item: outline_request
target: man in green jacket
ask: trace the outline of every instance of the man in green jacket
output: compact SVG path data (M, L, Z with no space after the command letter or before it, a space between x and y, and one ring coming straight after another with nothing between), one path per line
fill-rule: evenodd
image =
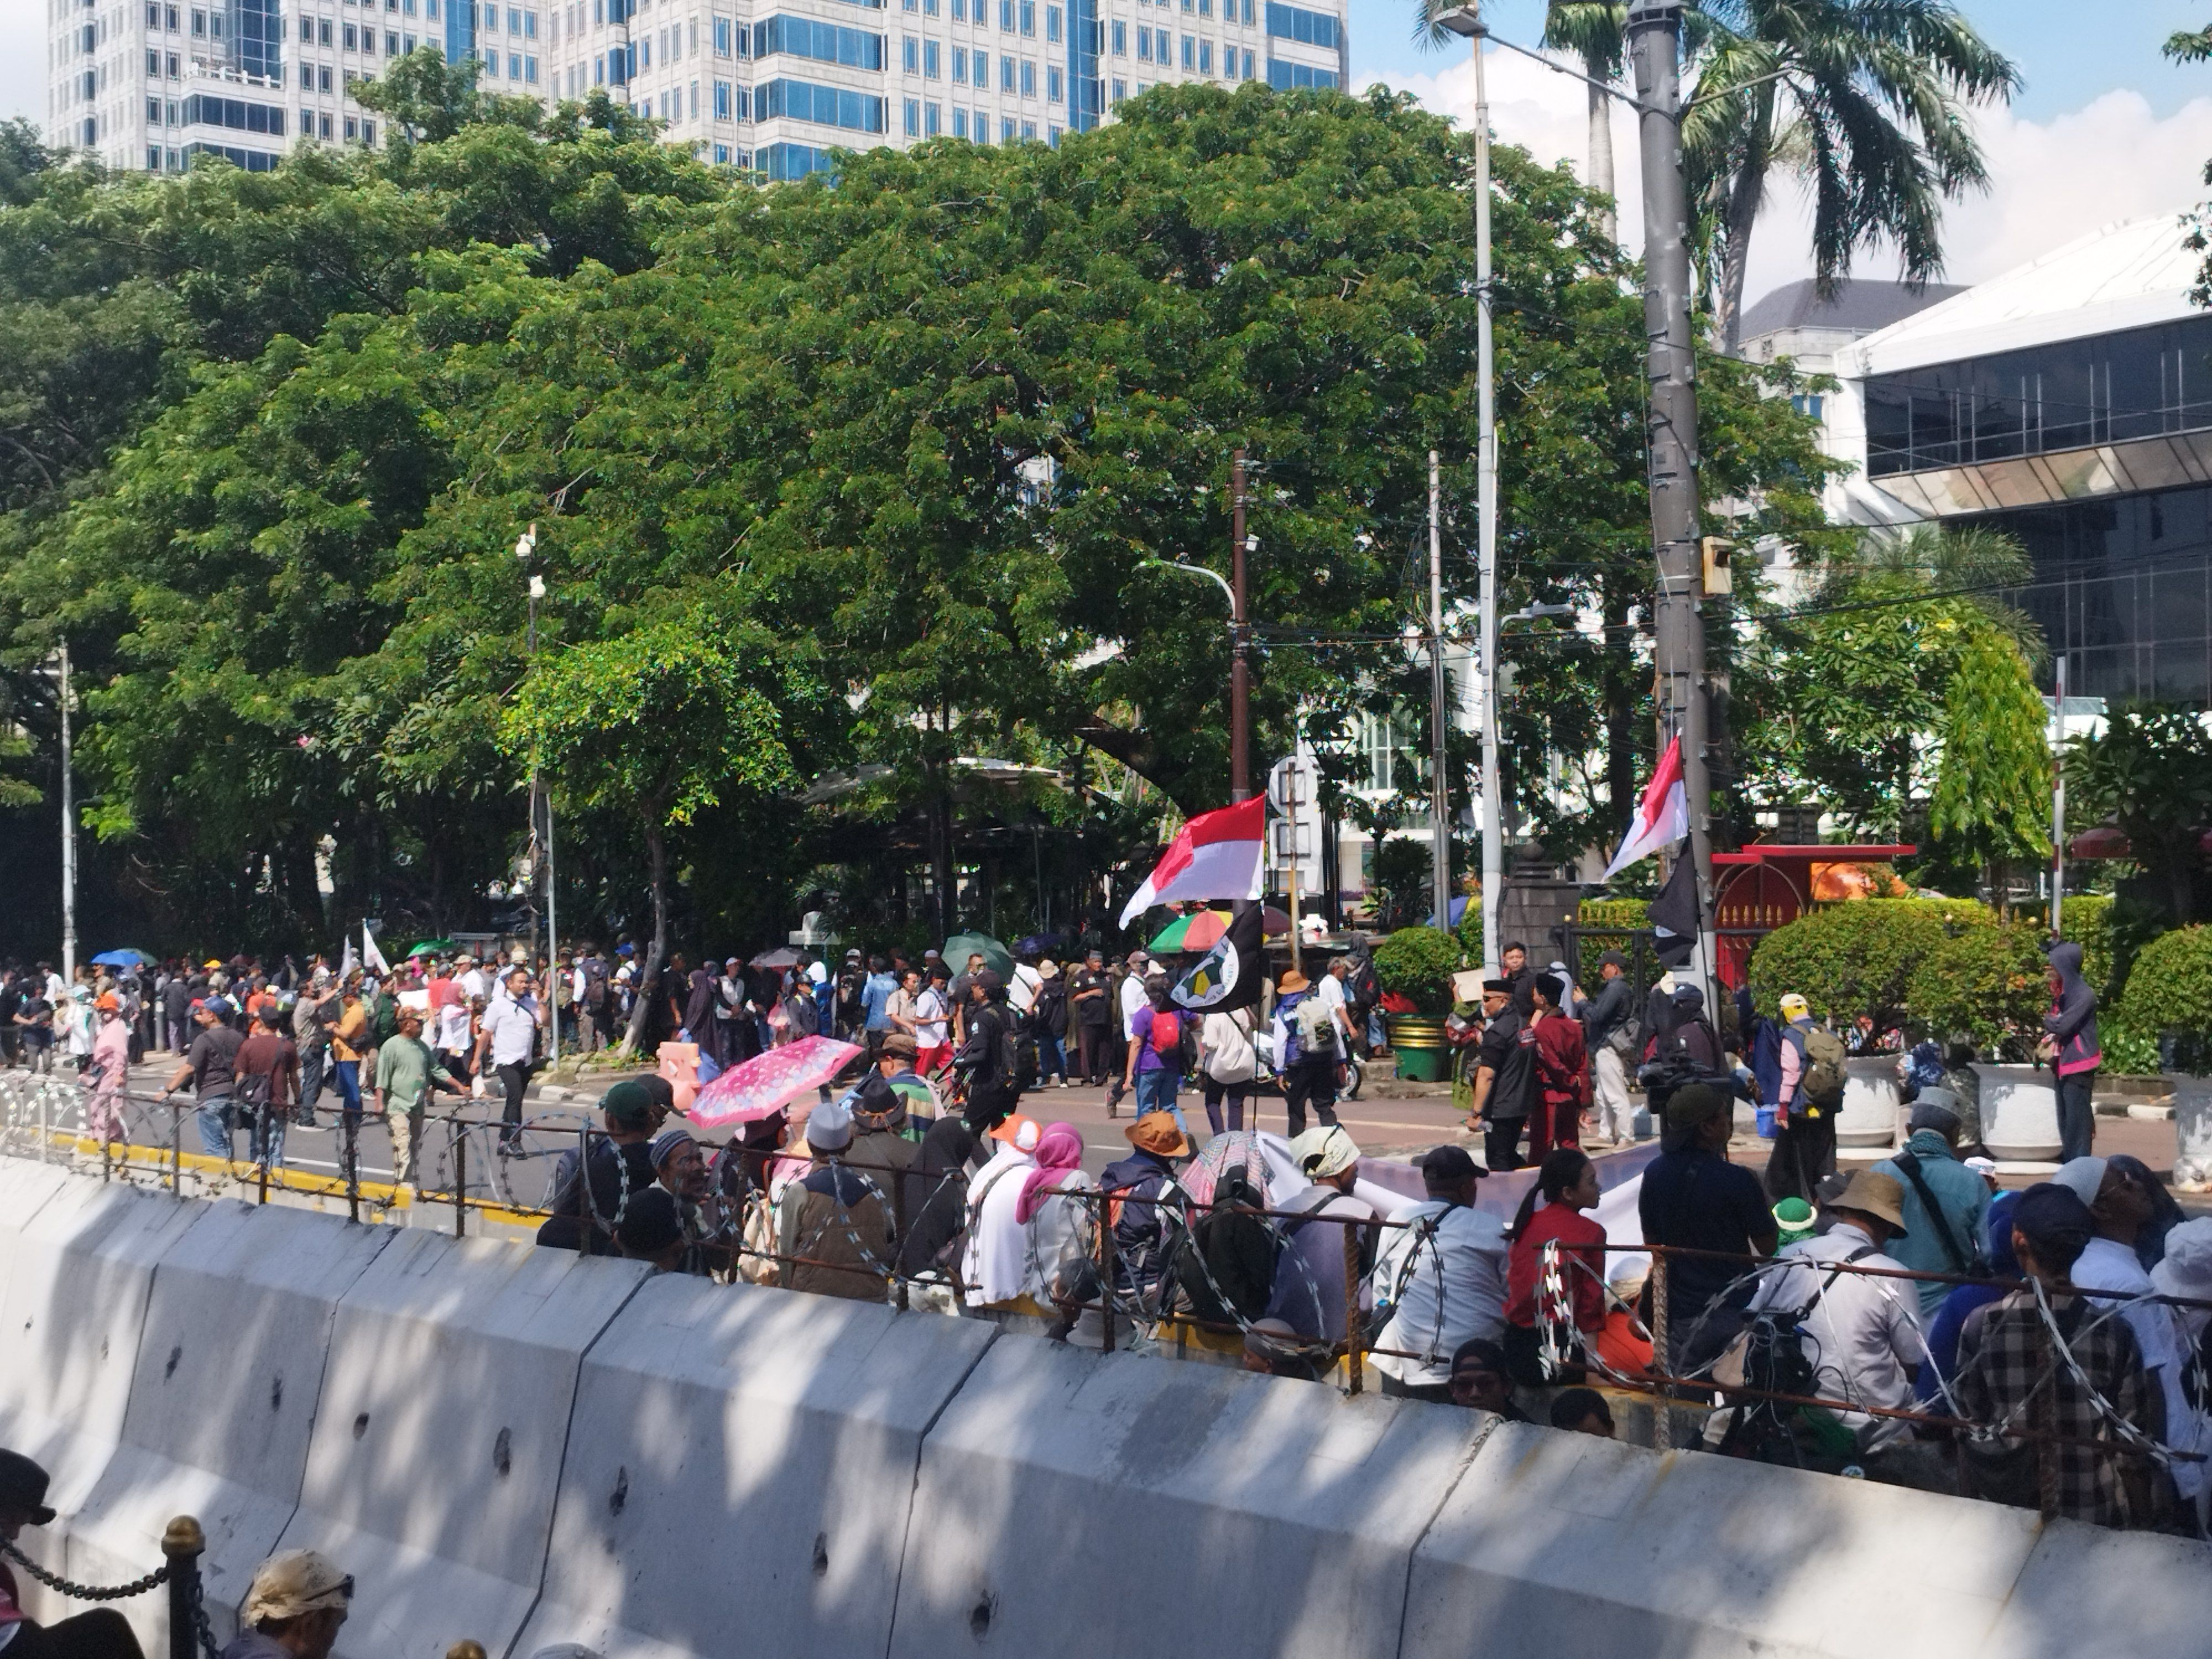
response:
M397 1183L411 1188L416 1184L417 1147L422 1132L424 1105L433 1087L465 1097L468 1091L453 1079L422 1037L422 1014L410 1006L397 1010L397 1031L378 1048L370 1108L383 1114L392 1140Z
M1986 1271L1979 1255L1992 1194L1980 1176L1960 1163L1956 1151L1963 1124L1948 1091L1927 1087L1916 1097L1908 1122L1909 1138L1896 1156L1873 1167L1893 1177L1901 1188L1905 1232L1886 1246L1887 1253L1909 1269L1925 1272L1971 1275ZM1934 1280L1916 1283L1924 1325L1931 1321L1954 1286Z

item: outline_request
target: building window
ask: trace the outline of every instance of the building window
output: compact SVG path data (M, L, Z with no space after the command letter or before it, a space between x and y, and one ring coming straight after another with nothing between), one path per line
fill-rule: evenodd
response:
M714 55L726 58L732 57L732 23L731 19L717 16L713 21L712 37Z
M1001 118L1000 125L1000 142L1006 143L1012 143L1017 136L1017 128L1015 121L1011 118Z
M932 137L939 136L942 129L941 106L934 101L926 104L924 111L924 135Z
M1016 90L1016 61L1010 56L1002 53L1000 58L1000 90L1011 94Z
M1063 72L1058 66L1048 66L1047 77L1047 96L1048 101L1059 102L1063 100Z
M967 109L956 106L952 112L952 134L956 138L965 139L969 135L969 120Z
M1294 64L1270 58L1267 64L1268 84L1278 89L1334 88L1339 79L1334 71L1314 69L1304 64Z
M1036 96L1035 60L1023 59L1020 65L1020 91L1024 97L1032 98Z
M1015 27L1014 18L1014 0L1000 0L1000 27L1002 32L1012 33Z
M1062 9L1056 5L1048 5L1046 9L1046 40L1051 43L1058 43L1062 40L1063 33Z
M751 44L756 58L781 53L860 69L880 70L884 67L883 35L791 15L776 15L765 20L755 27ZM914 72L915 37L907 36L902 47L908 72Z
M988 88L990 82L990 60L988 53L978 49L973 55L973 84L979 88Z
M1181 64L1185 70L1193 70L1195 66L1195 37L1186 34L1181 37Z
M1111 50L1115 56L1127 56L1127 43L1126 23L1116 20L1111 25L1110 31Z
M1269 0L1266 11L1266 27L1268 35L1335 51L1340 41L1338 20L1332 15L1280 3L1282 0Z
M785 118L866 132L884 131L884 99L793 79L779 79L763 83L757 90L759 119Z
M918 100L908 99L903 101L903 129L906 135L910 137L918 137L920 132L920 103Z
M1249 82L1255 78L1255 55L1252 50L1247 49L1242 52L1242 78Z
M718 120L726 121L732 119L733 115L732 84L727 81L717 80L713 83L712 96L712 107L714 118Z
M1036 0L1019 0L1019 33L1025 37L1034 37L1036 33Z
M923 45L923 78L936 79L941 78L940 43L935 40L927 40Z
M1139 62L1152 62L1152 31L1149 27L1139 25L1137 33L1137 56Z
M1111 104L1116 106L1127 99L1127 82L1116 77L1111 82Z
M969 53L966 48L955 45L951 53L951 80L957 85L966 85L969 79Z
M920 42L916 37L907 35L902 38L902 64L903 71L909 76L919 73Z
M1199 43L1199 72L1211 76L1212 70L1213 42L1202 39Z

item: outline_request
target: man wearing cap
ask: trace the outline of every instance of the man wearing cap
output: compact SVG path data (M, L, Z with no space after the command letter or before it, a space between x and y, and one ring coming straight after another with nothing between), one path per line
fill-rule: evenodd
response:
M1502 977L1485 981L1482 989L1482 1006L1486 1023L1478 1048L1469 1128L1480 1128L1485 1138L1485 1162L1491 1173L1505 1173L1522 1167L1519 1145L1522 1131L1537 1097L1535 1036L1515 1003L1513 982Z
M924 1140L941 1114L942 1103L933 1084L916 1069L920 1049L915 1037L905 1032L894 1032L885 1038L874 1069L903 1100L905 1111L900 1133L916 1144Z
M1626 974L1626 960L1620 952L1608 950L1599 959L1600 989L1580 1009L1587 1052L1591 1057L1595 1138L1612 1146L1624 1145L1633 1139L1633 1115L1628 1096L1627 1063L1632 1044L1628 1025L1633 1001Z
M702 1152L688 1125L678 1122L662 1128L648 1144L648 1154L659 1185L672 1199L686 1247L677 1265L681 1270L700 1273L727 1267L735 1231L725 1210Z
M841 1101L817 1104L808 1117L805 1139L812 1164L805 1176L787 1184L777 1202L779 1283L785 1288L867 1302L884 1303L895 1255L890 1207L878 1182L844 1162L854 1139L852 1115Z
M1291 968L1277 981L1278 998L1271 1021L1276 1064L1285 1105L1288 1133L1294 1139L1306 1129L1308 1108L1322 1126L1337 1123L1335 1105L1340 1066L1334 1020L1324 1022L1300 1017L1313 992L1304 973Z
M1373 1361L1384 1394L1449 1403L1449 1358L1469 1337L1498 1338L1503 1332L1508 1243L1498 1218L1474 1207L1483 1171L1462 1147L1447 1145L1433 1148L1419 1160L1427 1200L1395 1218L1409 1224L1389 1231L1378 1258L1374 1281L1377 1310L1387 1304L1392 1314L1376 1345L1380 1348L1405 1350L1424 1358L1376 1353Z
M852 1142L842 1156L848 1166L866 1175L889 1198L895 1238L903 1238L908 1218L906 1200L909 1185L908 1176L919 1163L921 1150L919 1139L909 1134L908 1097L895 1086L884 1069L884 1063L898 1063L888 1053L859 1085L844 1097L842 1103L853 1115Z
M1903 1235L1889 1247L1889 1254L1913 1271L1977 1276L1987 1269L1979 1247L1991 1197L1987 1183L1958 1160L1957 1146L1963 1125L1946 1089L1925 1087L1911 1105L1907 1141L1896 1155L1873 1168L1896 1179L1903 1194ZM1932 1322L1953 1286L1938 1281L1921 1281L1917 1289L1923 1327Z
M7 1562L0 1559L0 1653L10 1659L142 1659L142 1649L123 1615L112 1607L97 1608L49 1626L38 1625L23 1613L17 1583ZM0 1541L13 1547L26 1526L46 1527L57 1514L46 1502L48 1473L33 1460L12 1450L0 1450Z
M1364 1200L1352 1195L1358 1176L1358 1148L1340 1124L1314 1127L1291 1141L1291 1156L1311 1184L1280 1202L1297 1218L1279 1222L1283 1238L1266 1316L1285 1320L1305 1340L1338 1345L1346 1340L1349 1319L1358 1312L1349 1298L1348 1260L1364 1279L1374 1260L1374 1229L1375 1211Z
M1910 1281L1833 1270L1838 1264L1895 1270L1903 1265L1883 1248L1904 1231L1903 1188L1893 1174L1869 1170L1856 1172L1829 1208L1831 1227L1787 1249L1784 1265L1765 1273L1747 1311L1796 1316L1793 1322L1806 1334L1805 1353L1814 1367L1814 1391L1823 1397L1888 1410L1912 1409L1914 1371L1926 1353L1917 1297ZM1834 1419L1856 1438L1854 1462L1904 1439L1910 1426L1901 1419L1875 1417L1863 1411L1835 1411Z
M2021 1269L2034 1283L1971 1312L1960 1330L1958 1373L1951 1387L1960 1414L1984 1425L2035 1429L2038 1440L1962 1441L1959 1449L1963 1493L2112 1528L2150 1525L2159 1519L2153 1463L2121 1443L2106 1410L2154 1439L2163 1427L2162 1401L2144 1371L2135 1336L2125 1319L2099 1317L2069 1276L2096 1229L2089 1209L2073 1191L2046 1182L2022 1192L2013 1211L2013 1245ZM2069 1363L2054 1364L2051 1324L2066 1344Z
M221 1659L327 1659L348 1617L355 1581L318 1553L295 1549L270 1558L256 1571L244 1609L240 1634L222 1651Z
M649 1085L668 1088L665 1079L626 1078L609 1089L600 1101L605 1133L588 1137L588 1157L580 1174L578 1152L571 1146L558 1159L546 1206L550 1213L538 1232L536 1241L541 1246L576 1250L590 1255L611 1255L612 1228L625 1209L629 1197L656 1183L648 1143L665 1114L659 1092Z
M1747 1255L1772 1254L1778 1231L1758 1177L1725 1158L1733 1125L1730 1098L1710 1084L1689 1084L1676 1089L1668 1102L1662 1150L1648 1166L1639 1190L1638 1208L1644 1238L1650 1244ZM1749 1262L1685 1256L1658 1259L1658 1270L1668 1274L1669 1354L1662 1356L1677 1376L1717 1357L1740 1328L1753 1291Z
M1116 1289L1132 1289L1148 1300L1167 1268L1165 1198L1174 1183L1176 1162L1191 1156L1194 1147L1170 1113L1157 1111L1142 1115L1124 1130L1133 1149L1131 1156L1109 1164L1100 1176L1100 1189L1115 1200L1114 1280Z
M168 1079L161 1097L165 1102L189 1080L192 1085L198 1106L197 1119L204 1153L228 1160L233 1153L231 1115L234 1089L234 1064L244 1036L228 1024L228 1004L219 996L198 999L192 1004L193 1017L199 1029L185 1059Z
M1771 1200L1793 1196L1810 1200L1822 1181L1837 1171L1837 1144L1833 1104L1807 1098L1807 1080L1814 1064L1808 1045L1816 1029L1808 1000L1798 993L1787 993L1779 1000L1782 1022L1776 1030L1779 1075L1775 1094L1775 1135L1765 1176L1765 1184Z

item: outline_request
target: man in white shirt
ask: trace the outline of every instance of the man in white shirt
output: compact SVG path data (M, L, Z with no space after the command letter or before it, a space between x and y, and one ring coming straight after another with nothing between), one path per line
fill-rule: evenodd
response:
M481 1076L488 1058L504 1090L505 1102L499 1150L507 1153L519 1146L524 1095L538 1062L533 1058L542 1016L538 1000L532 994L532 979L527 969L518 966L510 969L485 1012L474 1058L477 1073Z
M1141 951L1130 952L1126 961L1127 975L1121 985L1116 1003L1122 1055L1127 1056L1127 1045L1133 1039L1133 1022L1138 1012L1152 1006L1144 987L1150 966L1149 958ZM1124 1090L1128 1066L1118 1063L1109 1079L1107 1106L1109 1118L1113 1117Z
M1346 987L1351 961L1347 956L1339 955L1330 960L1313 994L1316 1001L1327 1010L1340 1032L1340 1053L1352 1053L1353 1032L1349 1016Z
M1886 1409L1911 1410L1914 1407L1913 1376L1927 1354L1913 1280L1832 1271L1838 1264L1900 1270L1900 1265L1881 1247L1904 1232L1903 1188L1895 1177L1869 1170L1856 1172L1827 1211L1835 1218L1830 1231L1789 1246L1780 1254L1789 1264L1769 1270L1753 1296L1748 1312L1784 1315L1809 1308L1798 1320L1819 1396ZM1904 1439L1909 1425L1901 1419L1875 1416L1864 1411L1837 1411L1835 1420L1856 1436L1861 1455L1878 1451Z
M1042 975L1036 966L1026 961L1018 961L1008 985L1008 1005L1025 1016L1031 1012L1042 984Z
M489 975L469 955L464 954L457 959L461 970L457 976L457 982L465 994L471 998L481 996L489 998L493 990L493 981Z
M1462 1147L1444 1145L1432 1149L1419 1163L1429 1199L1398 1218L1413 1224L1389 1231L1372 1279L1376 1297L1391 1302L1392 1315L1376 1346L1421 1354L1422 1359L1376 1352L1372 1358L1384 1395L1449 1403L1451 1358L1462 1344L1476 1338L1498 1340L1504 1329L1509 1244L1498 1219L1474 1207L1482 1170Z

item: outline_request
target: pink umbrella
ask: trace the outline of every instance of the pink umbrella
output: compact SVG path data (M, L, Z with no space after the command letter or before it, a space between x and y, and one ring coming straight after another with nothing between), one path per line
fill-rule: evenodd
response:
M687 1115L698 1127L714 1127L762 1119L833 1079L861 1049L855 1044L813 1035L783 1047L771 1049L724 1072L698 1093Z

